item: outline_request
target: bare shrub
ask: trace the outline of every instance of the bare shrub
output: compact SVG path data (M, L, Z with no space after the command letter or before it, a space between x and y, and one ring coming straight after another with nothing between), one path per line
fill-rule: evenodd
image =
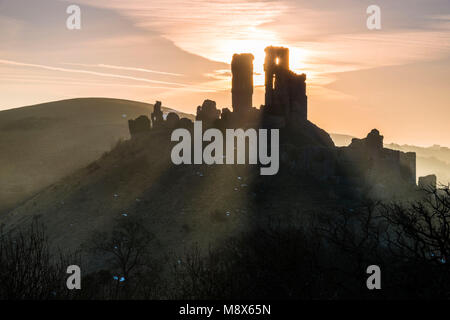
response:
M139 295L148 296L152 294L148 287L149 282L154 284L156 268L151 260L149 246L154 236L145 228L142 219L127 217L117 219L111 232L104 232L94 234L88 246L93 253L98 253L102 254L111 261L111 268L98 273L97 276L91 275L91 282L93 287L98 284L97 292L90 292L94 296L111 299L139 297ZM148 275L149 271L152 275Z
M20 299L31 300L54 299L65 297L69 295L66 285L67 276L66 271L68 266L79 262L78 257L60 254L52 254L44 228L37 220L34 220L29 228L7 233L0 230L0 299Z

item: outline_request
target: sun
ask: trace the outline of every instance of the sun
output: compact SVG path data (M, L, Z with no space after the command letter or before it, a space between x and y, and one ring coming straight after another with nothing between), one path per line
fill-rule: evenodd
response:
M269 46L280 46L289 48L290 52L290 57L289 62L291 70L297 73L306 73L308 80L313 72L308 67L307 62L311 56L307 49L297 47L282 40L277 33L271 30L258 28L253 26L232 34L225 34L210 41L208 46L202 53L211 60L224 62L230 64L234 54L249 53L253 54L254 58L253 64L254 68L254 86L264 86L265 82L264 64L265 56L265 48ZM223 79L221 84L225 83L229 79ZM219 85L217 82L215 85Z
M305 73L308 75L305 62L308 56L307 51L299 48L291 47L278 41L263 40L255 39L250 40L248 39L244 39L240 40L231 40L227 42L223 49L228 63L230 63L234 53L251 53L254 57L254 83L256 86L260 85L264 85L264 72L265 48L269 46L282 46L290 49L290 69L298 73Z

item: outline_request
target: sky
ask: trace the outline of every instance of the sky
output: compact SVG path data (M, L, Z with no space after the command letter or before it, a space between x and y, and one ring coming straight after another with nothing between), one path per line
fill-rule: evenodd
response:
M264 48L269 45L287 46L290 50L290 66L295 72L307 74L308 118L326 131L363 137L373 128L379 129L386 142L426 146L436 144L450 146L450 1L446 0L276 0L80 0L76 1L50 0L0 0L0 110L62 99L81 97L108 97L150 102L161 100L165 106L192 114L204 99L214 99L220 108L231 107L231 85L230 64L233 53L254 53L255 86L254 107L264 104L263 71ZM81 8L81 30L70 30L66 27L67 7L75 3ZM368 6L374 4L381 8L381 30L368 30L366 23Z

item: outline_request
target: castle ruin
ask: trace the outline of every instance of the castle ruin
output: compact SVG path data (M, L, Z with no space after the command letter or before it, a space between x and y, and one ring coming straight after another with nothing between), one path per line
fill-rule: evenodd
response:
M265 49L266 54L264 66L265 76L265 111L269 114L276 116L282 116L286 120L300 121L308 119L307 117L306 75L302 74L298 75L289 69L289 49L281 47L271 47Z
M342 147L338 148L338 159L342 166L346 171L346 175L353 177L364 177L365 183L369 185L375 185L377 184L401 186L402 184L411 185L416 185L416 154L413 152L403 152L382 147L384 137L374 128L365 138L361 139L354 138L348 147Z
M262 114L260 114L266 127L280 128L307 120L306 74L302 74L298 75L289 69L289 49L287 48L270 46L265 49L266 56L264 65L265 77L265 105L261 107ZM231 66L232 76L232 105L234 113L241 116L246 116L252 108L253 82L253 65L254 55L247 53L233 55Z
M402 189L402 186L416 186L416 153L407 153L384 148L382 135L375 128L364 139L354 139L348 147L336 147L327 132L309 121L307 115L306 75L293 73L289 68L289 48L269 46L265 50L266 55L264 64L265 78L265 104L258 109L253 107L253 65L254 57L251 53L234 54L231 62L232 80L232 111L227 108L218 109L215 101L207 99L197 109L196 119L203 122L204 127L215 127L223 130L227 128L275 128L280 129L282 139L280 143L281 156L287 166L293 173L306 174L331 183L349 183L353 185L386 186L384 193L390 194L387 190ZM130 131L132 137L142 132L180 128L193 129L193 122L188 118L180 118L175 114L169 114L164 121L161 102L157 101L151 114L152 125L150 131L148 117L129 121ZM425 184L423 178L420 183Z

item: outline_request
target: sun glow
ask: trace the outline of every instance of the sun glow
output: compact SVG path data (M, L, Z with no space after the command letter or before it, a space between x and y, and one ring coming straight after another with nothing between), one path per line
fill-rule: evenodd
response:
M250 40L246 39L244 40L230 40L225 44L223 44L223 51L220 57L216 57L221 61L231 63L232 56L236 53L250 53L254 55L254 85L259 86L264 85L265 78L264 77L265 48L269 46L282 46L290 48L290 69L298 73L306 73L309 77L310 73L308 71L306 62L309 56L307 51L299 48L293 48L276 40Z

